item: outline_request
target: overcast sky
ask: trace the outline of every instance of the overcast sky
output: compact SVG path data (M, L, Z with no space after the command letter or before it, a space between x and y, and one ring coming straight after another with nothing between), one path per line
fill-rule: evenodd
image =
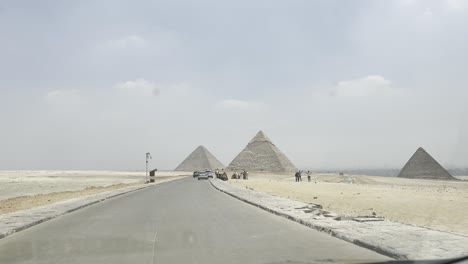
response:
M152 153L151 167L173 169L199 145L204 145L226 165L241 151L258 130L263 130L296 166L304 168L401 168L420 145L447 167L468 167L468 1L457 0L333 1L292 0L274 1L235 0L165 1L40 1L4 0L0 5L0 169L101 169L124 170L144 169L146 151Z

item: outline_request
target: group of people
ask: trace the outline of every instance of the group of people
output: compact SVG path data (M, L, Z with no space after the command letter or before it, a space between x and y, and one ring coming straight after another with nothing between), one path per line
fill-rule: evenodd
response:
M244 168L241 173L238 173L237 171L232 175L231 179L241 179L242 176L242 179L247 180L248 178L248 170L247 172ZM225 172L223 168L220 172L217 168L215 171L216 178L226 181L228 180L228 176L226 172Z
M302 170L298 170L295 174L295 181L298 182L302 181L302 175L303 171ZM309 183L311 180L311 175L310 171L307 171L307 176Z
M248 171L244 170L241 170L243 171L239 174L237 171L232 175L231 179L241 179L241 175L242 177L242 179L247 180L248 178Z
M216 178L218 178L224 181L227 181L228 179L227 173L226 173L223 168L222 171L219 171L217 168L215 171Z

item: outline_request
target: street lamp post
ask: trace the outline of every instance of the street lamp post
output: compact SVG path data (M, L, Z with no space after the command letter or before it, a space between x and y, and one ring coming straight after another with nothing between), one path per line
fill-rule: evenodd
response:
M148 165L149 159L150 159L152 158L150 153L148 151L146 154L146 177L148 177Z

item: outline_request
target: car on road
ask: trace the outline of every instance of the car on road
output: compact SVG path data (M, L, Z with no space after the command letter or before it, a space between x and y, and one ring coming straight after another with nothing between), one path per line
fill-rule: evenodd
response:
M201 172L199 171L194 171L193 173L193 177L198 177L199 176Z
M211 170L205 170L205 173L207 173L208 178L213 178L213 174Z
M198 180L205 179L207 180L209 178L209 174L206 172L200 172L199 177L198 175Z

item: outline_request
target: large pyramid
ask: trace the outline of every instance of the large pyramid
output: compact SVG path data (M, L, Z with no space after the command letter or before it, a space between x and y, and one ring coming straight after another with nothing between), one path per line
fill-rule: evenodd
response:
M223 164L203 146L200 145L174 170L179 171L193 171L209 169L213 170L225 168Z
M398 177L410 178L419 179L432 179L453 180L457 180L445 169L431 156L421 147L417 149L417 150L402 169L400 172Z
M234 159L228 166L226 170L239 171L244 169L248 171L257 171L280 172L295 172L296 168L292 163L271 141L262 131L259 131L253 139L248 144Z

